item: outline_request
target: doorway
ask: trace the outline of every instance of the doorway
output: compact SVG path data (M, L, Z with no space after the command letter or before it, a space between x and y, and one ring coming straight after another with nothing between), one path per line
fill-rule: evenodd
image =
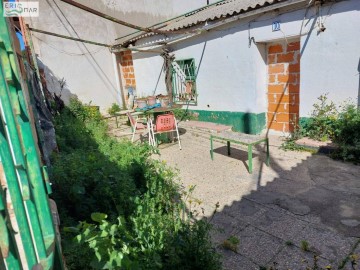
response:
M289 43L274 43L268 44L267 54L268 53L267 61L268 73L268 100L267 123L268 129L287 133L294 131L299 122L300 86L300 41L293 41Z

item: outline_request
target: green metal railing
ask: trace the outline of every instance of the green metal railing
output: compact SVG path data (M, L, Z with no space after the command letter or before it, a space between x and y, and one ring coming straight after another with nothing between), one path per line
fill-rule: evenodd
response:
M56 235L49 205L48 196L49 191L46 187L44 176L44 168L41 167L34 136L32 130L24 91L23 87L24 83L19 71L18 60L13 44L11 33L9 29L9 23L5 17L1 16L0 23L0 153L0 269L63 269L59 245L56 241ZM3 14L3 8L1 4L0 14Z

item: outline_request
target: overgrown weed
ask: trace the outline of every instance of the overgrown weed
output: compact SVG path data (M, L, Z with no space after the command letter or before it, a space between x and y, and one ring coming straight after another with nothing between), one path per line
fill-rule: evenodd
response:
M54 189L53 197L57 202L63 226L63 247L68 269L215 269L221 269L220 260L211 243L209 233L212 226L205 220L198 221L193 218L193 212L187 209L187 203L179 186L176 182L177 176L176 172L168 168L164 163L150 159L151 148L145 144L134 144L127 140L117 141L106 134L107 126L98 111L83 105L78 100L72 100L68 108L64 109L56 118L56 128L59 151L53 155L51 172Z

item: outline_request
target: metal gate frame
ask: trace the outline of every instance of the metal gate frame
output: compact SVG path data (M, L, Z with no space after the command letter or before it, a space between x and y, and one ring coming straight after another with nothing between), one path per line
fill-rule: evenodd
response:
M0 263L0 269L63 269L62 258L60 250L60 246L57 242L52 216L47 195L52 191L46 183L47 177L46 168L41 166L35 139L30 121L26 96L23 85L26 78L22 78L19 69L19 60L17 56L12 35L13 29L9 29L10 23L8 18L1 16L0 21L0 142ZM0 14L3 14L3 6L0 5Z

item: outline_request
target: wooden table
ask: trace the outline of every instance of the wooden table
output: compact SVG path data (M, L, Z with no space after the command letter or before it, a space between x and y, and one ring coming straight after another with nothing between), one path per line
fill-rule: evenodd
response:
M181 109L182 107L182 105L178 104L174 104L170 107L159 107L147 110L135 109L136 112L143 112L144 114L151 115L155 115L164 113L173 111L177 109Z
M214 159L213 152L213 139L218 139L222 141L226 141L227 143L228 156L230 156L230 143L232 142L238 144L244 145L248 147L249 172L250 173L252 173L252 147L257 144L264 142L265 142L266 146L266 163L268 167L269 165L269 138L258 135L251 135L237 132L229 131L222 131L222 132L210 135L210 147L211 147L210 151L211 159L213 160Z

